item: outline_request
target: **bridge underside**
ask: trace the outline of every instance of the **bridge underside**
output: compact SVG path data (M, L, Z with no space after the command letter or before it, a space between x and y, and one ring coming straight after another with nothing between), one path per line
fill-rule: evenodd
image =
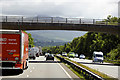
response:
M88 24L72 24L58 23L31 23L23 22L25 23L11 22L6 22L8 23L2 22L2 29L6 29L17 30L21 29L19 30L69 30L84 31L96 32L100 32L114 34L116 35L117 33L120 37L120 26L110 25L102 25Z

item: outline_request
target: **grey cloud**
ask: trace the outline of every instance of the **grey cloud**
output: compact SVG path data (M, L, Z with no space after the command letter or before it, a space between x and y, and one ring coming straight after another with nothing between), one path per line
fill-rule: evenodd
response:
M70 1L72 2L69 2L67 1L60 4L56 4L56 2L52 1L50 2L49 0L49 2L41 0L41 2L37 1L39 2L32 1L28 0L30 1L24 0L19 1L17 0L3 0L5 1L1 0L3 1L2 4L3 2L2 9L2 14L9 15L32 15L49 16L58 16L73 17L77 17L94 18L101 18L108 15L109 14L114 14L112 15L117 16L117 11L115 10L116 6L115 5L117 4L111 4L113 5L109 4L100 2L102 3L100 3L96 1L98 3L93 3L87 0L84 1L86 2L79 0L77 0L77 2L73 0ZM104 0L100 0L102 1ZM109 0L107 0L105 0L107 1ZM110 0L111 1L113 0Z

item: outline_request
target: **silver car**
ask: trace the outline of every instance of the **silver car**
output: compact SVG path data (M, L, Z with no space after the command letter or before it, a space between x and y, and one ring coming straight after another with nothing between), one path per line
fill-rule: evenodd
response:
M82 54L78 57L81 59L85 59L85 55Z

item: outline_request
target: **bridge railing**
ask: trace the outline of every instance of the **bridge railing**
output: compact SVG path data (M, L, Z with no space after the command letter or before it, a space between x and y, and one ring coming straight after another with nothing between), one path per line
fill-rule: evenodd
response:
M79 18L70 18L56 17L29 17L15 16L0 16L0 20L1 18L0 22L21 22L36 23L62 23L77 24L91 24L106 25L116 25L119 23L112 23L112 24L108 22L103 19L93 19Z

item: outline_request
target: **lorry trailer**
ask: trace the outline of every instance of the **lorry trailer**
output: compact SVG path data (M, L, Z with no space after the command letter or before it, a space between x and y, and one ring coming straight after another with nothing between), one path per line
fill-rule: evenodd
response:
M1 49L0 53L1 51L0 55L1 53L0 58L0 63L2 64L1 66L2 70L6 69L17 70L22 70L23 72L23 70L28 68L28 47L29 43L28 38L28 34L22 31L17 30L17 31L15 30L14 32L13 30L11 31L6 30L8 31L3 30L5 31L0 31L0 36L1 34L0 39L0 49Z

